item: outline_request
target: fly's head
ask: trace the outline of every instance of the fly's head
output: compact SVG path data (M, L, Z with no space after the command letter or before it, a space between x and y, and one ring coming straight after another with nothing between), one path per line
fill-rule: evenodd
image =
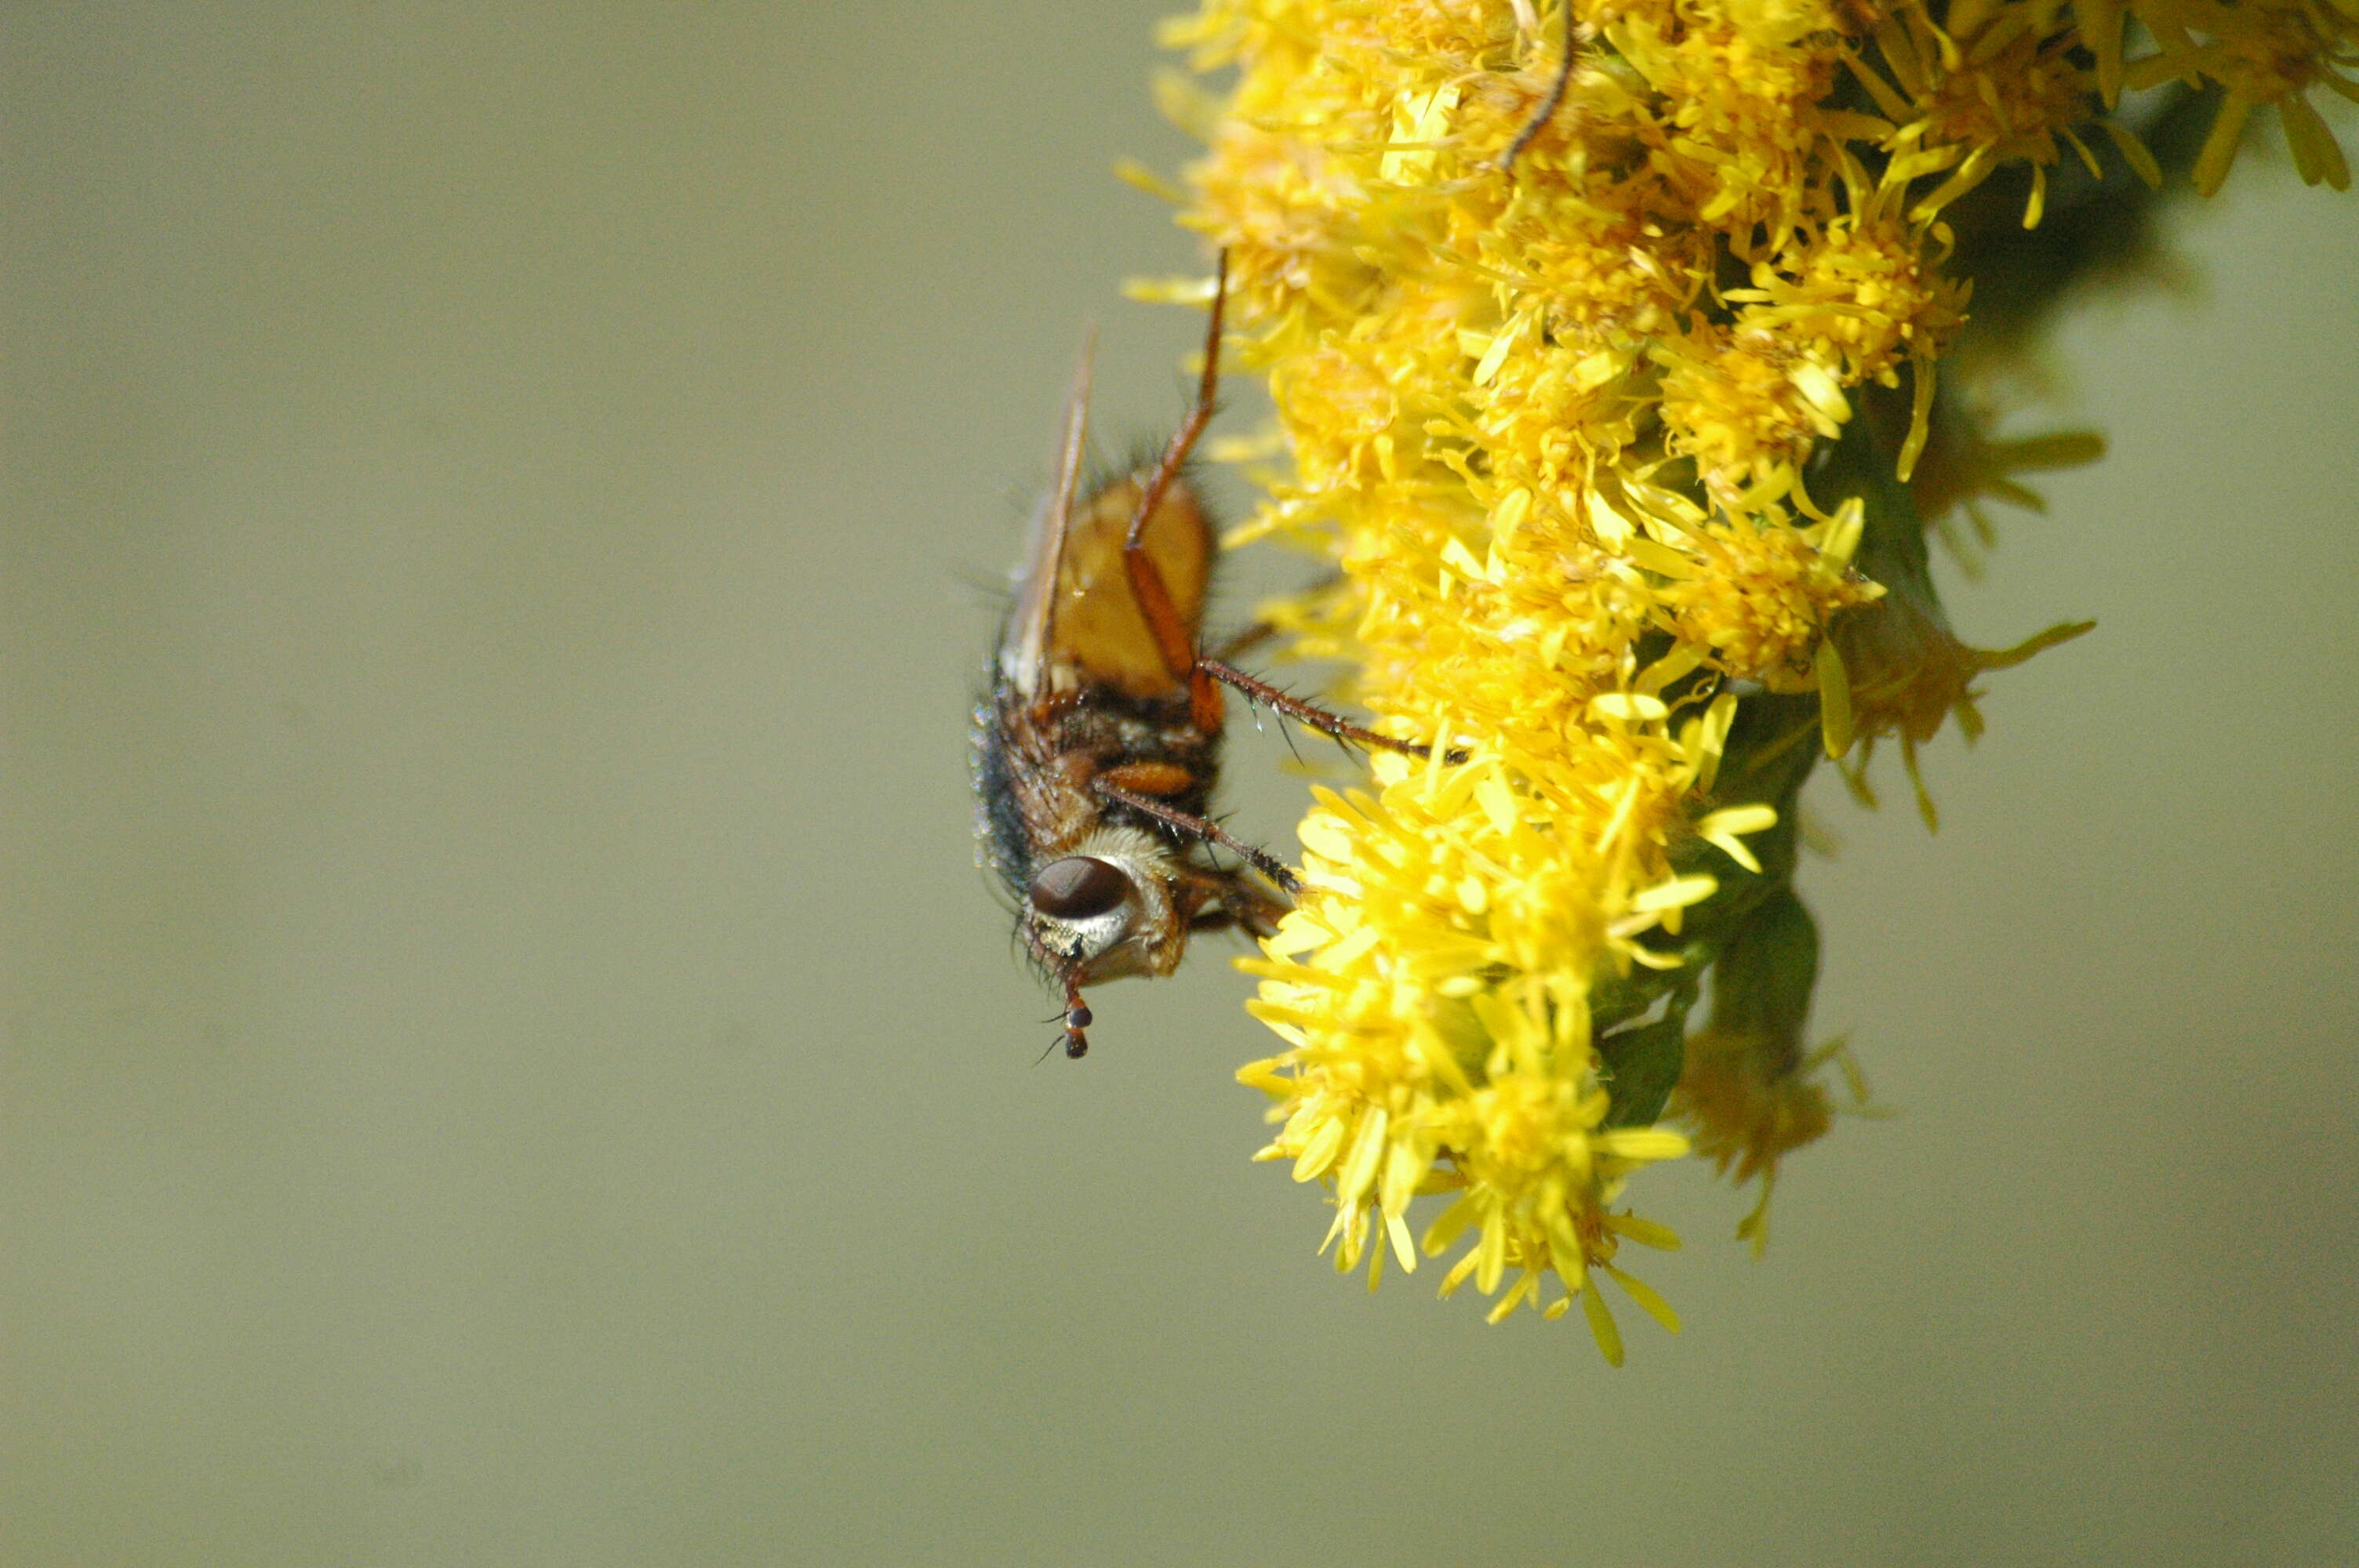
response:
M1125 977L1167 975L1176 967L1184 949L1189 924L1175 897L1175 867L1168 851L1143 832L1108 827L1093 834L1072 852L1042 860L1018 892L1018 932L1033 960L1064 994L1065 1053L1073 1058L1085 1054L1091 1014L1079 995L1082 987Z

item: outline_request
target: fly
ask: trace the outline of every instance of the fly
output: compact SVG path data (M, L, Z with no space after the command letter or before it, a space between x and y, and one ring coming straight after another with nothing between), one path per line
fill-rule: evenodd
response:
M1013 601L975 717L974 765L983 858L1016 895L1018 934L1035 965L1062 992L1061 1043L1069 1058L1084 1055L1092 1017L1082 989L1114 978L1171 974L1194 932L1232 927L1267 935L1300 884L1277 858L1229 834L1211 815L1223 736L1224 685L1341 741L1425 755L1423 747L1373 732L1274 688L1204 652L1200 640L1217 533L1182 470L1214 412L1227 270L1223 254L1216 279L1197 399L1154 463L1083 493L1081 481L1089 387L1086 354L1064 411L1054 481L1015 579ZM1233 866L1213 860L1215 845L1237 858Z

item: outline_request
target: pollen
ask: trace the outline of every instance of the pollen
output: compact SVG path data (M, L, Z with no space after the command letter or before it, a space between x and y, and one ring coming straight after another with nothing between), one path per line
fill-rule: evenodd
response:
M1609 1359L1625 1351L1607 1287L1669 1328L1679 1321L1659 1294L1623 1269L1623 1243L1677 1244L1628 1202L1647 1167L1698 1150L1737 1180L1763 1183L1834 1119L1806 1033L1818 938L1794 890L1801 787L1830 754L1864 794L1872 748L1897 740L1915 779L1916 748L1949 722L1973 733L1981 678L2087 628L2066 624L1991 653L1952 633L1928 571L1926 538L1985 495L2026 503L2011 474L2093 456L2087 437L2001 442L1956 352L1974 333L1974 291L2077 181L2142 191L2165 171L2117 110L2127 96L2223 89L2210 144L2169 172L2216 187L2255 109L2275 107L2306 178L2345 183L2343 156L2305 95L2346 94L2359 12L2293 0L2231 6L2196 0L1208 0L1164 35L1222 89L1170 95L1207 146L1186 175L1182 222L1227 253L1236 361L1266 375L1275 407L1258 511L1235 536L1280 539L1326 563L1321 587L1266 611L1300 654L1344 662L1343 691L1427 755L1375 754L1355 788L1318 788L1300 827L1302 896L1248 968L1278 1050L1239 1074L1270 1100L1267 1158L1333 1206L1324 1249L1342 1271L1439 1268L1443 1294L1472 1282L1493 1317L1580 1313ZM1711 1025L1688 1023L1709 988Z
M1883 588L1832 565L1806 532L1791 527L1746 520L1706 527L1690 536L1696 574L1667 579L1658 593L1682 646L1708 652L1711 665L1735 678L1756 681L1774 690L1801 690L1810 680L1816 649L1826 626L1842 611L1874 603Z

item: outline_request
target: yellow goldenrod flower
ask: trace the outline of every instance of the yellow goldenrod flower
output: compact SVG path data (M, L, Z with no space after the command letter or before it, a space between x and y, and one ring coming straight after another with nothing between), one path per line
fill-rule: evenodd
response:
M2134 125L2174 126L2122 94L2219 105L2200 154L2174 161L2216 187L2252 107L2276 105L2304 178L2345 183L2343 158L2304 94L2343 92L2359 21L2346 0L1577 0L1571 14L1537 0L1207 0L1166 32L1199 73L1236 69L1224 97L1175 78L1164 100L1210 146L1189 178L1187 221L1228 251L1240 360L1267 374L1288 468L1240 536L1279 535L1325 555L1340 581L1269 611L1301 654L1348 660L1352 692L1405 734L1443 736L1467 761L1375 755L1367 789L1320 792L1300 829L1306 892L1257 960L1256 1013L1285 1047L1240 1075L1273 1099L1270 1158L1332 1194L1335 1260L1370 1272L1450 1252L1443 1292L1471 1279L1503 1315L1581 1307L1610 1358L1622 1346L1600 1276L1673 1328L1671 1309L1615 1265L1620 1242L1677 1243L1621 1206L1632 1173L1693 1148L1766 1191L1782 1156L1823 1133L1832 1108L1805 1036L1817 936L1793 888L1797 796L1818 755L1854 756L1846 774L1864 791L1866 747L1890 734L1908 757L1953 715L1972 733L1975 679L2085 627L2060 627L2001 654L1970 649L1948 628L1926 567L1926 529L1983 496L2037 502L2010 475L2094 456L2086 437L1996 443L1966 401L1937 393L1934 365L1974 330L1973 292L2027 229L2164 174ZM2058 252L2057 280L2018 287L2018 315L2052 298L2082 254ZM1710 1024L1687 1032L1707 973L1714 979Z

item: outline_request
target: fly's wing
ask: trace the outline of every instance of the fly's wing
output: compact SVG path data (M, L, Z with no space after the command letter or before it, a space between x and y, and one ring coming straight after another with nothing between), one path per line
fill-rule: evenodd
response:
M1013 600L998 658L1001 677L1018 692L1031 697L1042 693L1059 604L1058 588L1070 521L1078 492L1086 440L1086 418L1094 331L1086 337L1063 416L1054 485L1034 517L1026 553L1016 578Z
M1108 485L1081 502L1067 524L1046 653L1051 682L1060 690L1088 685L1110 685L1130 697L1151 699L1186 694L1188 672L1169 670L1130 585L1123 559L1125 541L1140 497L1144 475L1133 475ZM1144 544L1193 643L1201 622L1216 540L1209 519L1190 486L1180 481L1169 488L1145 529Z

